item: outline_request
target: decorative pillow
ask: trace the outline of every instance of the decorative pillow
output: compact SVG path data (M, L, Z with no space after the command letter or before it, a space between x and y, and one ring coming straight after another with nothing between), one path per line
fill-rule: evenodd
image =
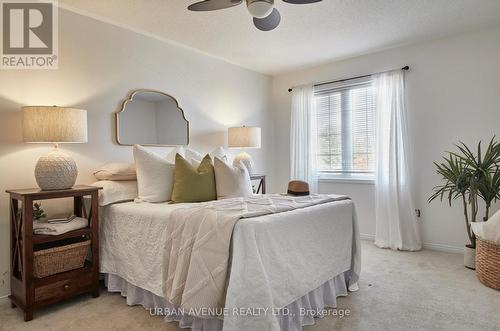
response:
M190 148L186 148L185 154L184 158L190 162L190 163L196 167L198 167L200 163L201 163L203 159L203 155L196 151Z
M133 151L136 167L137 175L138 197L140 200L148 202L162 202L169 201L171 198L174 179L174 165L158 155L138 145L134 145Z
M172 163L175 163L175 157L177 153L187 160L193 165L197 168L203 159L203 155L196 151L190 148L186 148L183 146L178 146L170 152L167 156L167 160Z
M210 156L206 155L203 159L198 167L194 166L180 155L176 154L174 184L172 195L172 202L200 202L214 200L217 198L215 182L214 168Z
M94 173L95 178L99 180L110 180L119 181L136 180L136 169L134 164L124 163L109 163L104 165L96 171Z
M181 156L185 157L186 153L186 148L185 150L184 146L177 146L177 147L169 152L166 158L168 161L169 162L173 164L175 163L175 158L176 154L180 154Z
M210 155L214 161L215 163L215 158L217 157L223 161L226 162L228 162L228 158L226 152L223 147L219 147L210 153Z
M247 168L241 162L236 166L229 165L218 157L214 157L214 167L216 182L217 199L223 199L237 197L248 197L253 196L253 191L252 186Z
M99 205L104 206L115 203L119 202L132 201L137 197L138 192L137 185L137 181L111 181L105 180L103 181L99 181L92 184L93 186L102 187L102 190L99 190Z
M484 240L488 240L497 244L500 244L500 210L495 213L485 222L472 222L471 225L473 232L478 236Z

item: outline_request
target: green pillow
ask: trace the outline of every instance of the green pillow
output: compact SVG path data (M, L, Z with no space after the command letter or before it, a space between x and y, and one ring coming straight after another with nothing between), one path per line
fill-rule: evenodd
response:
M200 202L213 200L217 200L214 169L210 155L207 154L197 168L191 164L179 154L176 154L175 161L174 182L171 200L176 203L181 202Z

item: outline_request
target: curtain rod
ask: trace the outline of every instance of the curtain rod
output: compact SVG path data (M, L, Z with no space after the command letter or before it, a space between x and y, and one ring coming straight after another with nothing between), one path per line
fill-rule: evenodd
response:
M389 70L385 71L376 73L358 76L350 78L343 79L331 81L323 82L312 85L314 86L318 86L335 83L351 80L363 78L371 76L377 74L379 74L387 72L393 71L395 70ZM405 66L400 69L401 70L405 71L409 70L409 66ZM288 92L290 92L294 89L289 87Z

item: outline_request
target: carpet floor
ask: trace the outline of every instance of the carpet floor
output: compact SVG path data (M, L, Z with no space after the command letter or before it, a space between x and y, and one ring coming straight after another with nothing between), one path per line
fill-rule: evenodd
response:
M315 325L305 327L303 331L360 330L500 330L500 292L488 288L479 283L473 271L462 267L462 255L424 250L420 252L397 252L375 248L371 242L362 241L362 271L359 291L338 299L338 309L349 310L349 316L340 317L333 314L317 320ZM129 307L120 294L107 292L103 289L99 298L92 299L88 294L36 311L32 322L23 322L21 311L17 309L12 309L7 299L0 299L0 330L25 330L29 331L54 330L157 330L176 331L180 330L175 323L165 323L160 316L151 316L148 311L139 306Z

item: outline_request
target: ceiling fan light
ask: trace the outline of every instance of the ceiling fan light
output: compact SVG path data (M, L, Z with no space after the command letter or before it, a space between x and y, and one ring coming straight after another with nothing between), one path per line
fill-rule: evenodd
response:
M273 1L265 0L247 0L247 6L248 10L253 17L258 18L264 18L270 15L273 9Z

